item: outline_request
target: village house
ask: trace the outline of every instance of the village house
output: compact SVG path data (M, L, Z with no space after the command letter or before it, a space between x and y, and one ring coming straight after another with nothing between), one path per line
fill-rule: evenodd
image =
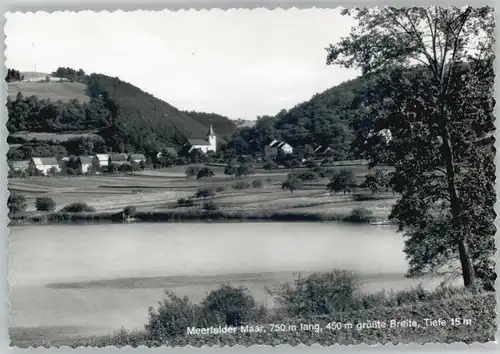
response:
M129 161L132 162L136 162L138 165L141 162L146 162L146 158L144 154L130 154L128 158Z
M25 171L27 170L29 166L30 160L18 160L16 161L12 161L11 168L11 170L16 171Z
M212 125L210 125L208 134L207 135L207 139L188 139L188 143L187 145L189 148L187 152L190 153L194 150L199 150L204 153L206 153L210 151L216 152L216 137L213 130Z
M77 162L78 169L80 173L89 173L92 165L92 157L90 156L79 156Z
M278 151L281 151L286 154L292 154L293 152L293 148L287 143L283 141L273 140L270 144L265 146L265 156L270 157L275 157L278 155Z
M99 166L104 167L108 166L109 160L109 155L107 154L97 154L94 156L98 159L99 163Z
M113 154L109 155L109 161L108 165L120 165L129 164L128 157L126 154Z
M52 171L60 172L60 167L58 161L53 157L44 157L46 158L38 157L32 157L29 163L29 167L31 168L35 168L40 171L45 175L48 175Z

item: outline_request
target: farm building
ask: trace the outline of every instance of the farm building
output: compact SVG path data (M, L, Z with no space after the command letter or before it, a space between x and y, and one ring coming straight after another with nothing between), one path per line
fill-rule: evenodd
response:
M109 164L118 165L129 164L128 157L126 154L112 154L110 155L109 156Z
M146 158L144 154L130 154L128 158L130 162L134 162L139 163L142 161L142 162L146 162Z
M210 125L209 131L207 135L207 139L188 139L188 141L187 145L189 148L188 153L189 153L194 150L199 149L201 152L206 153L210 151L216 152L216 137L213 130L212 125Z
M89 173L92 165L92 157L90 156L79 156L77 161L78 167L79 172L84 173Z
M281 151L285 153L285 154L289 154L293 153L293 148L287 143L282 141L274 140L270 143L270 144L265 146L265 155L269 157L273 157L277 156L279 150L280 151Z
M27 170L29 166L30 160L20 160L16 161L12 161L11 169L15 171L25 171Z
M43 173L43 174L48 175L53 170L59 172L60 172L60 169L58 161L53 157L48 157L44 158L38 157L32 157L29 163L29 167L34 168L35 168Z
M99 166L104 167L108 166L109 160L109 155L107 154L97 154L94 156L98 159L99 163Z

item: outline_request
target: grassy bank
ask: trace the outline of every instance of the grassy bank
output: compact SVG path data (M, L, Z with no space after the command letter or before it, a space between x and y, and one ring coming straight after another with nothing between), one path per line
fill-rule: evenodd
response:
M389 343L395 344L412 342L421 343L486 342L493 341L496 331L495 294L475 289L443 287L431 292L420 287L397 292L361 293L357 276L348 272L336 270L330 273L316 273L304 278L297 278L293 284L287 283L270 292L278 303L278 308L271 310L257 304L245 288L224 285L212 291L199 303L193 303L187 297L181 298L167 291L164 300L148 310L149 319L143 330L131 331L121 330L112 335L105 336L55 341L33 341L25 342L21 339L12 344L20 346L56 346L67 345L72 347L85 346L101 347L108 346L141 346L156 347L161 346L246 345L316 344L325 345L341 344L345 345ZM218 327L234 328L233 333L188 333L188 329ZM255 331L244 331L246 325L252 326ZM306 329L302 325L313 325Z
M56 212L32 215L28 214L15 216L11 218L11 225L30 223L52 224L70 222L70 223L99 222L171 222L206 221L218 222L229 221L270 221L293 222L317 222L338 221L356 223L366 223L370 222L370 217L362 215L354 209L351 213L314 213L292 212L288 211L282 212L264 212L256 210L248 211L197 210L187 210L177 211L173 210L161 211L136 211L130 220L123 217L123 212Z

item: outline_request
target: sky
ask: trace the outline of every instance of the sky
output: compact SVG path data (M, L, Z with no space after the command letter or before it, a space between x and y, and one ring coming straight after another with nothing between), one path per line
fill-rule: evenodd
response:
M101 73L122 79L181 109L218 113L233 119L254 119L263 115L273 115L309 99L316 93L358 76L356 70L326 65L326 47L347 35L355 22L348 17L340 15L340 9L276 10L259 9L241 10L206 10L107 12L8 13L6 25L6 66L21 71L53 72L59 67L81 68L87 73Z

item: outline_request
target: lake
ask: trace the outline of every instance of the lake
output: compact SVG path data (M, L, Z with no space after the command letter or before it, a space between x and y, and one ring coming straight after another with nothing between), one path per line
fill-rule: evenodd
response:
M147 309L163 298L163 292L167 289L198 302L211 290L223 283L242 285L248 288L257 301L271 307L275 304L265 289L287 281L293 281L299 273L344 269L358 272L363 281L363 290L368 291L387 289L401 290L421 283L428 288L436 287L441 279L412 280L403 278L408 266L403 252L404 238L391 226L355 225L343 223L157 223L77 225L16 226L10 228L10 270L11 336L18 338L60 338L109 333L122 327L127 329L142 328L148 317Z

